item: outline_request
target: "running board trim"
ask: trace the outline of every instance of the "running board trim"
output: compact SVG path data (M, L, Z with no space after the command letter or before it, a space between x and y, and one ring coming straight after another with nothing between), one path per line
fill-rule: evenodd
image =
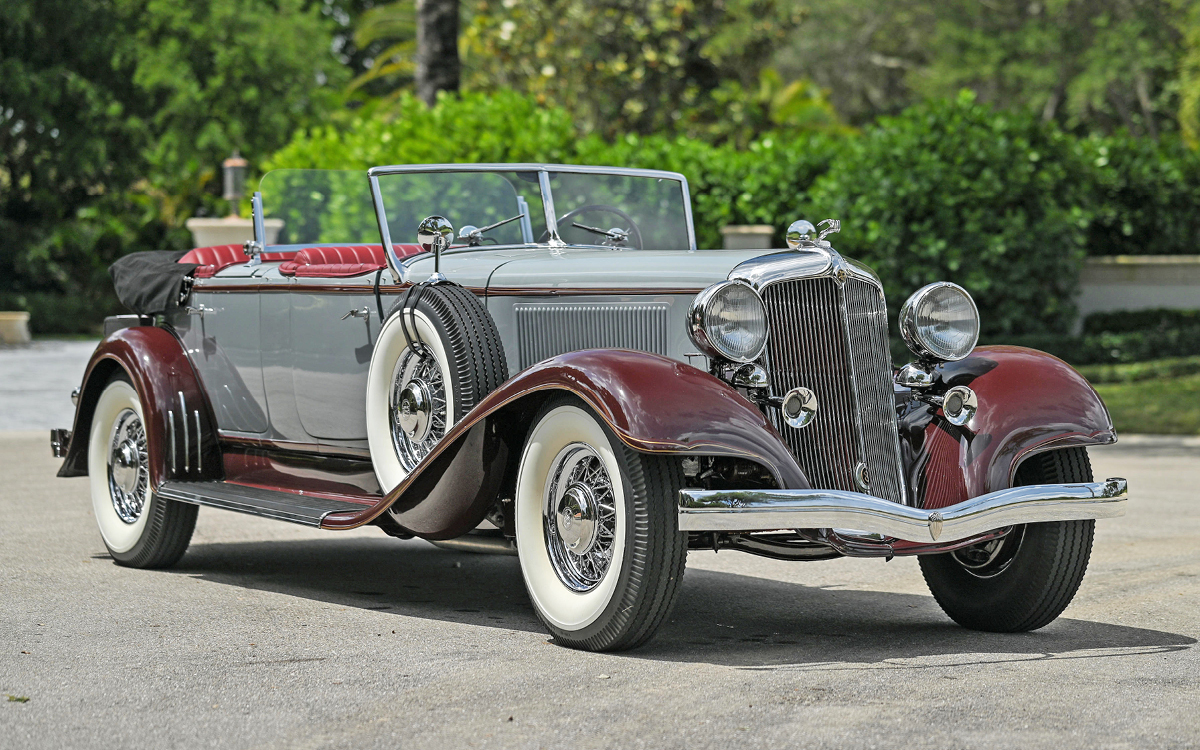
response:
M169 481L162 484L156 493L159 497L180 502L211 507L313 527L320 527L322 519L331 512L358 512L368 506L356 503L289 492L235 484L222 481L192 482Z

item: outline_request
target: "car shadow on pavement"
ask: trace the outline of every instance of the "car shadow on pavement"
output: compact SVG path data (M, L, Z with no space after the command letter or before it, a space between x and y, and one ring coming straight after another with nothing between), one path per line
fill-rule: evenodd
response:
M986 633L959 628L941 610L931 596L813 586L690 568L675 613L653 642L635 653L638 657L659 660L700 662L752 668L815 670L860 669L864 667L907 669L988 663L1071 658L1100 658L1187 649L1198 641L1193 637L1167 632L1063 617L1037 632L1013 634Z
M1063 617L1034 633L1010 634L979 633L958 627L943 614L931 596L813 586L723 572L689 568L674 613L649 645L625 654L628 658L717 664L755 669L827 670L873 668L909 669L986 663L1075 658L1106 658L1186 649L1197 642L1194 637L1161 631ZM468 554L438 549L419 541L357 538L194 544L173 572L209 581L397 615L530 632L544 632L527 597L516 557Z

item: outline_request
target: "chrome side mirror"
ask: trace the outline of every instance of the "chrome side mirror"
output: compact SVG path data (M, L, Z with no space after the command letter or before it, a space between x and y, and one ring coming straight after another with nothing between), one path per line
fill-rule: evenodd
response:
M424 251L433 253L435 260L435 273L440 273L440 254L449 247L455 237L453 225L445 218L437 215L428 217L421 221L418 227L418 242Z
M798 249L803 245L812 243L812 236L817 231L814 225L810 222L806 220L797 220L790 225L785 236L788 247L792 249Z

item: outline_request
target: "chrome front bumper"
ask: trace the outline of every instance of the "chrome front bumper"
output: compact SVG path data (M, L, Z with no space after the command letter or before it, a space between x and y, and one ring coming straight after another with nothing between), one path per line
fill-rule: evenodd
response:
M680 493L678 517L680 531L741 532L821 528L852 529L914 542L951 542L1012 525L1056 521L1096 519L1123 516L1128 497L1127 480L1112 477L1104 482L1025 486L1003 490L979 496L953 506L931 511L902 505L860 493L831 490L735 490L711 491L684 489Z

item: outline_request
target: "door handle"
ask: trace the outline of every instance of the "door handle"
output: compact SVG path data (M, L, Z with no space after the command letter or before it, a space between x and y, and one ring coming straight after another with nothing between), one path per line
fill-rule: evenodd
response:
M203 318L207 314L214 314L224 309L222 308L218 308L216 309L208 307L202 304L195 307L189 306L185 308L185 312L189 315L197 315Z
M364 306L363 308L351 310L342 316L341 320L345 320L353 317L356 318L362 318L365 322L369 322L369 319L371 312L368 307Z

